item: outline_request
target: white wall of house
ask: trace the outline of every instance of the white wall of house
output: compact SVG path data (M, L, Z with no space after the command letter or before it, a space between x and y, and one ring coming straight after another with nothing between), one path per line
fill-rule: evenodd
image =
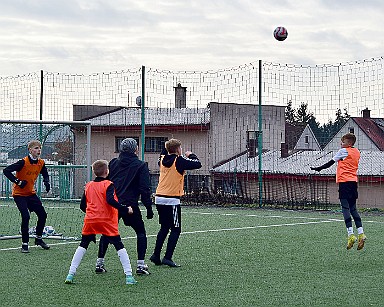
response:
M370 151L375 150L380 150L364 132L363 132L351 117L346 123L333 138L323 149L328 151L337 150L341 148L340 143L341 145L341 137L347 133L353 132L356 136L356 140L355 147L361 151L362 150Z
M210 152L212 159L216 163L230 158L246 150L247 148L247 131L259 131L258 116L258 105L236 104L210 103L211 114L210 117L210 137L211 141ZM280 149L281 143L285 141L285 107L264 105L263 108L262 120L263 138L263 149Z
M294 149L297 150L321 150L321 148L315 136L314 135L312 130L309 125L307 125L300 136L298 141Z

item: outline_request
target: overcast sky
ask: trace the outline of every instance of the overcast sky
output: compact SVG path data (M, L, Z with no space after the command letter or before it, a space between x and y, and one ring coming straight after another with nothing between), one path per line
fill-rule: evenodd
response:
M269 62L309 65L342 63L384 56L384 36L383 32L384 0L378 0L99 0L0 0L0 76L23 74L43 70L53 72L88 74L98 72L119 71L144 66L165 70L215 70L237 66L261 60ZM286 26L289 38L283 42L276 41L272 34L276 26Z

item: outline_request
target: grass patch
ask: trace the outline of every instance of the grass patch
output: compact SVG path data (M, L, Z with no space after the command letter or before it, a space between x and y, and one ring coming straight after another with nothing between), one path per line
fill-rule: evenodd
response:
M176 250L174 260L182 265L179 269L150 265L151 276L136 277L139 282L136 286L125 286L122 269L115 251L111 246L107 254L106 265L109 273L98 275L94 274L97 246L92 243L79 268L73 285L63 284L77 243L49 241L52 246L48 251L33 247L30 254L22 254L16 249L6 249L19 247L20 240L0 241L0 259L3 264L0 286L3 290L2 304L12 306L51 306L72 305L95 306L121 306L129 304L140 306L290 306L304 305L325 306L365 306L382 304L382 286L384 282L384 271L382 264L384 240L382 234L384 219L382 215L361 216L368 239L364 251L346 250L346 232L341 213L268 210L263 209L183 208L183 232ZM121 235L128 238L123 240L135 268L136 262L136 242L133 230L121 225ZM148 259L153 249L158 225L156 217L152 220L146 221L148 237Z

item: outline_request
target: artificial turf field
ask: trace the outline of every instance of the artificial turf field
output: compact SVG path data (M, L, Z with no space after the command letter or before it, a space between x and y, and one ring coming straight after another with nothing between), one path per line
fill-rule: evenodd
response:
M91 244L78 270L72 285L63 284L73 255L79 243L53 240L46 240L52 247L47 251L32 246L28 255L19 252L20 240L0 240L1 280L0 278L1 306L210 306L384 306L384 266L383 262L384 248L384 215L362 214L363 225L368 239L363 251L346 250L346 231L341 213L255 209L199 208L182 207L182 232L173 260L182 265L179 269L152 265L149 261L151 276L137 276L138 285L126 285L122 268L114 249L111 245L106 257L107 273L96 275L94 269L97 253L97 245ZM120 232L134 268L136 263L136 243L133 230L121 224ZM156 213L153 220L146 220L148 240L147 260L153 251L158 226ZM80 232L83 225L77 225Z

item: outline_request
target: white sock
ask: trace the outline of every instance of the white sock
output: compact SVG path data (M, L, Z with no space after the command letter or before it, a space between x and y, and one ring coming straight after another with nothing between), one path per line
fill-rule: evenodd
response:
M121 264L122 264L125 275L132 275L132 270L130 260L127 252L125 248L118 250L117 253L119 257Z
M363 228L364 227L359 227L357 230L359 235L364 233Z
M80 246L76 249L76 250L71 263L69 271L69 274L75 274L77 269L80 264L83 257L87 250L84 248Z
M347 228L348 236L354 234L353 229L353 227L349 227Z
M96 266L100 265L104 265L104 258L97 258L96 265Z
M137 260L137 266L144 266L145 264L144 260Z

